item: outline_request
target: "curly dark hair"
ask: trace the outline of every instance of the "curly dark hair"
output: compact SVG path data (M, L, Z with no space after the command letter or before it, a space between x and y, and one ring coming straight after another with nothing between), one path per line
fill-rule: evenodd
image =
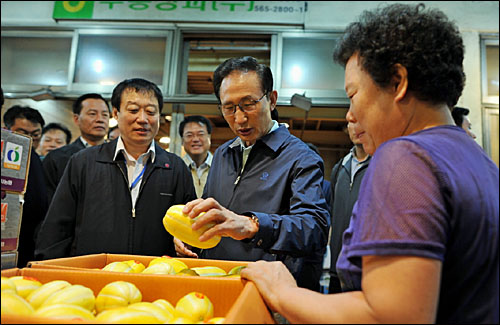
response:
M413 5L393 4L386 7L363 12L358 22L351 23L334 51L334 60L345 67L350 57L355 54L359 54L363 68L373 79L379 87L384 88L389 85L394 72L393 68L395 64L400 64L408 70L408 90L420 100L435 104L446 103L450 108L455 106L462 92L465 81L465 75L463 69L464 47L461 35L456 25L448 20L444 13L436 9L426 9L423 4Z

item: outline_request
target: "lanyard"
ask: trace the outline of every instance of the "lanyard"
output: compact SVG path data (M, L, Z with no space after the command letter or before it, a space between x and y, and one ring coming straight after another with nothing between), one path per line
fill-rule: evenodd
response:
M130 190L132 190L137 184L143 175L145 171L147 164L147 163L145 164L141 172L132 183L130 187Z

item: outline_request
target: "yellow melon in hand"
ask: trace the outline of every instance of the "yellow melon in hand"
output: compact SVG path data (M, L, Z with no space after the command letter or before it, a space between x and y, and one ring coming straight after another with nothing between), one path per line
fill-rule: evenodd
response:
M214 223L209 223L194 232L191 227L198 217L202 216L204 212L200 213L196 218L192 219L187 215L182 212L184 205L172 205L167 211L163 219L163 224L165 228L171 235L192 246L204 249L213 248L220 242L221 238L220 236L215 236L208 240L203 242L198 239L205 231L214 226Z
M60 319L77 320L94 320L94 316L91 311L87 309L77 305L67 304L55 304L42 307L36 310L34 315L37 316Z
M95 306L97 312L100 313L105 310L120 307L125 307L130 304L142 301L142 295L138 288L133 284L129 282L123 281L116 281L111 283L110 283L103 287L97 296Z
M213 305L207 296L201 293L197 292L191 292L180 299L177 303L175 308L178 316L181 317L191 318L194 321L204 321L209 319L213 317Z
M26 298L30 293L38 288L42 285L36 278L24 276L15 276L10 278L10 279L16 286L17 294L23 298Z
M25 315L25 316L33 314L34 310L32 306L21 297L17 294L10 290L2 290L1 293L1 315Z

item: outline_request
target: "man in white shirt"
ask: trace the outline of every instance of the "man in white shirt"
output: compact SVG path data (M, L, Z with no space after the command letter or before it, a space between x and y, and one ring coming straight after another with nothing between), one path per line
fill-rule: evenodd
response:
M182 138L182 143L186 154L183 158L191 172L198 199L202 196L203 191L212 162L212 155L209 150L211 145L211 136L212 128L209 120L203 116L197 115L193 115L191 116L187 116L181 123L179 127L179 133Z
M120 133L118 139L82 150L71 157L64 172L38 236L35 257L41 259L54 258L99 253L109 253L160 256L164 255L175 256L173 238L163 227L162 220L168 208L176 204L183 204L195 198L195 192L190 174L181 158L164 150L154 141L159 129L160 114L163 106L163 97L160 89L152 82L138 78L124 80L116 86L112 95L113 116L118 122Z

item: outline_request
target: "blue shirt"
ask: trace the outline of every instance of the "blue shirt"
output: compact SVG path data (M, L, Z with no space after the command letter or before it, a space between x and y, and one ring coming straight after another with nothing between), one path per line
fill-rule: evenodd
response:
M283 261L295 276L300 271L304 256L311 255L324 249L327 242L329 213L321 186L323 179L323 163L320 157L312 152L304 142L292 135L283 125L256 141L250 153L244 169L241 175L242 157L241 146L232 145L238 138L229 141L218 148L214 154L213 162L208 178L203 197L212 197L225 207L238 214L255 214L259 220L259 231L252 240L239 241L224 236L218 246L200 253L202 258L254 261L261 259Z
M386 142L377 149L363 179L358 200L355 206L349 227L344 234L342 251L337 264L343 290L361 290L362 267L361 258L368 255L393 255L416 256L440 260L443 266L436 323L498 323L499 297L499 169L477 144L461 128L454 126L439 126L420 131L408 136L396 138Z

